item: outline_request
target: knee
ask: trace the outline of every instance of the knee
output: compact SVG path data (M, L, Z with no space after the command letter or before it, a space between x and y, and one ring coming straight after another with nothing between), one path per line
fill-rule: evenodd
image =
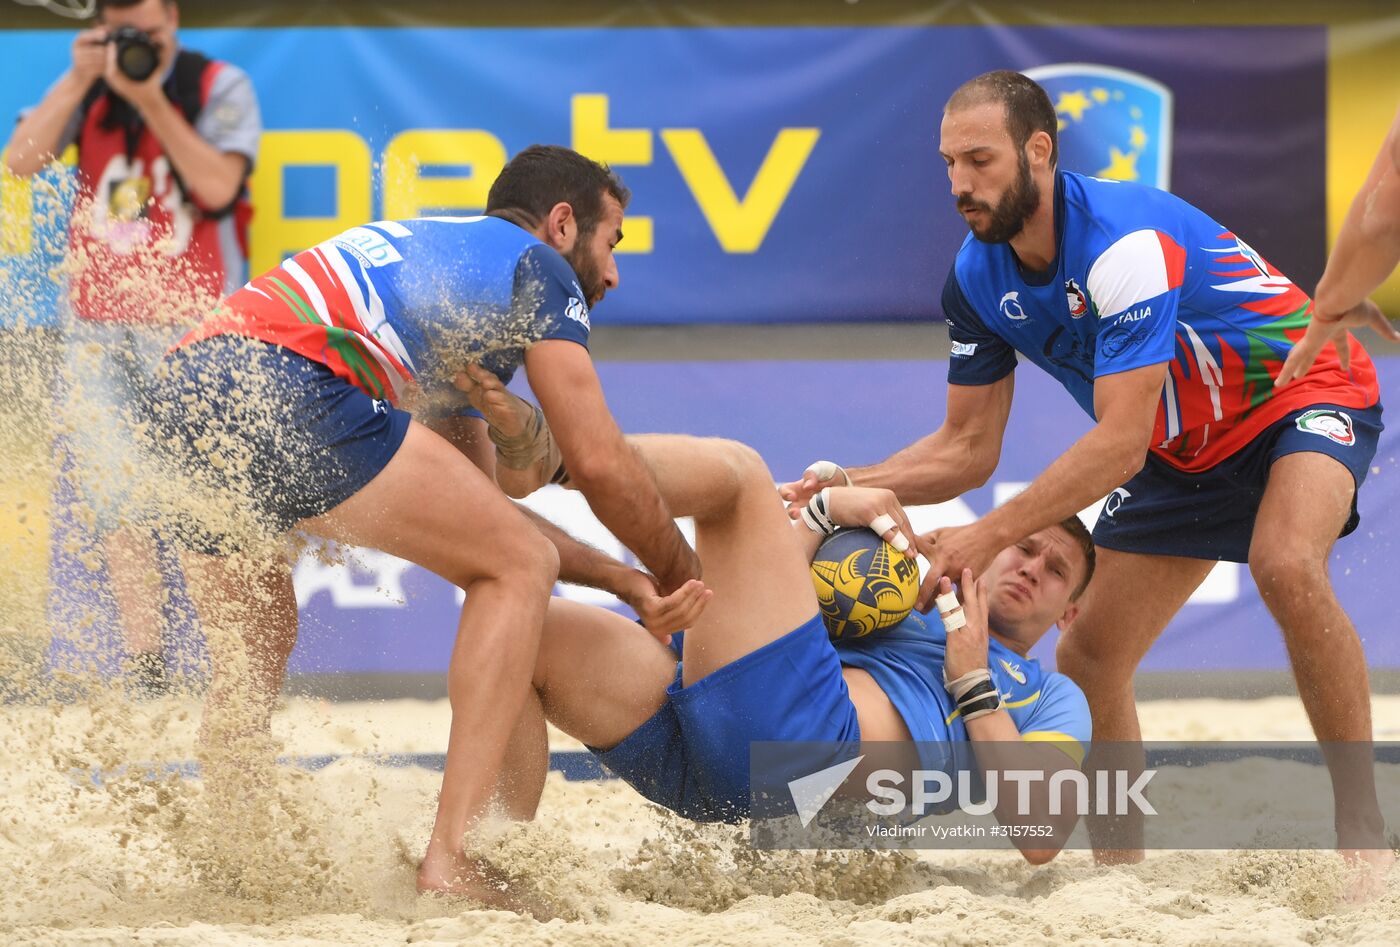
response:
M1318 588L1319 584L1329 584L1325 561L1302 550L1283 548L1268 549L1256 548L1250 551L1249 568L1261 596L1270 598L1292 591L1310 594Z
M709 440L723 460L730 487L736 495L757 488L772 492L774 482L770 471L760 454L753 448L739 441L716 438Z
M553 544L534 528L528 527L510 532L509 537L494 537L490 542L491 554L484 566L479 566L459 576L453 583L464 589L481 580L508 583L518 588L538 589L543 595L548 595L558 577L559 567L559 555Z

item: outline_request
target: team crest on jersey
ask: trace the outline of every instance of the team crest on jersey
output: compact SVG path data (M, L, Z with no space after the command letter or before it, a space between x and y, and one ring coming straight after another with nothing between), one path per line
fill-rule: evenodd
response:
M1344 412L1332 409L1314 409L1305 412L1296 418L1296 425L1299 430L1323 436L1343 446L1352 446L1356 440L1352 419Z
M1088 301L1084 293L1075 280L1071 278L1065 285L1067 302L1071 316L1077 319L1085 315L1088 310Z
M1168 87L1146 76L1118 68L1089 63L1062 63L1027 69L1024 74L1045 88L1059 118L1059 167L1109 180L1138 182L1167 190L1170 186L1171 141L1173 94Z
M1011 320L1020 321L1029 318L1019 302L1019 295L1018 291L1007 292L1001 299L999 306L1002 315Z

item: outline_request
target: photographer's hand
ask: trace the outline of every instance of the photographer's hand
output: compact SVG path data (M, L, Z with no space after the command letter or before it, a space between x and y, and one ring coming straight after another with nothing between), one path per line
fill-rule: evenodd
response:
M174 51L161 47L159 65L147 79L134 81L123 73L118 64L116 43L108 43L104 50L104 62L102 77L112 91L130 103L149 124L152 112L160 109L171 107L163 88L165 78Z
M94 28L79 32L72 43L72 68L70 74L75 82L80 84L85 92L97 79L102 77L105 70L108 57L106 46L106 29Z

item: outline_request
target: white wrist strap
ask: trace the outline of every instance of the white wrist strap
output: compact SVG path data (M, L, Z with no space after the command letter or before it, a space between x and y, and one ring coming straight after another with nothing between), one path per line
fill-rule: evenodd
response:
M807 506L801 509L800 514L806 526L814 532L827 536L833 534L839 528L829 516L829 503L830 489L828 486L812 497Z

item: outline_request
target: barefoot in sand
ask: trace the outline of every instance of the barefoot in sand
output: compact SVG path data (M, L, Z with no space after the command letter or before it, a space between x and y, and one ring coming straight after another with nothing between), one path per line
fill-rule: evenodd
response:
M541 920L549 920L555 913L537 899L523 893L507 874L484 860L471 858L462 853L439 852L431 850L418 869L417 888L420 893L469 899L487 907L527 914Z
M1339 853L1352 869L1345 885L1344 899L1348 904L1359 905L1374 901L1385 892L1390 872L1396 860L1394 850L1386 848L1339 849Z

